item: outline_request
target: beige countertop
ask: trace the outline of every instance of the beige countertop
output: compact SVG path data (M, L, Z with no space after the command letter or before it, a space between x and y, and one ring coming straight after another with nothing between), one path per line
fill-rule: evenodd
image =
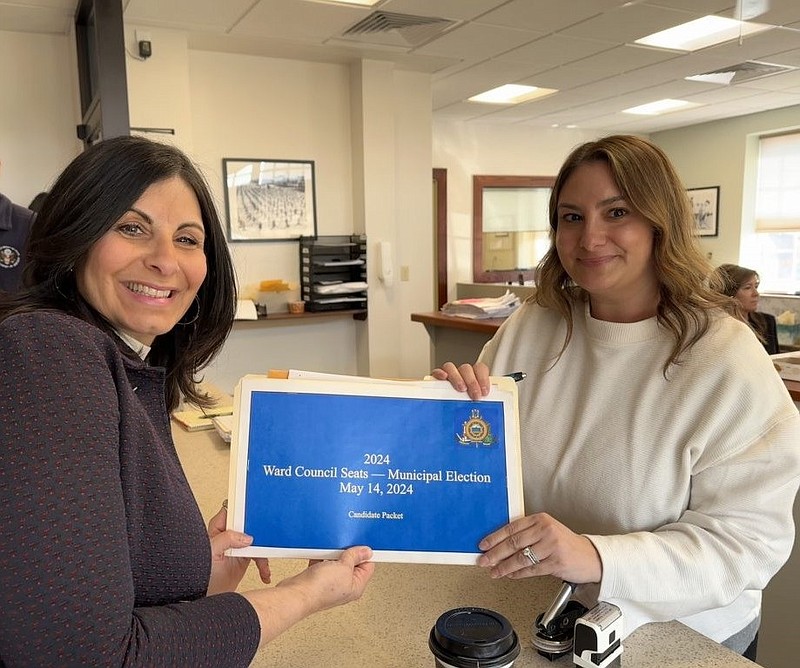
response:
M531 645L531 625L536 615L546 609L560 584L551 578L533 578L515 582L491 579L481 569L465 566L419 565L380 563L362 599L355 603L314 615L294 627L258 652L251 666L257 668L431 668L435 663L427 647L428 634L441 613L456 607L475 606L490 608L507 617L520 638L522 650L514 668L573 666L570 654L553 663L538 655ZM617 665L630 668L736 668L756 665L677 622L648 624L638 629L624 641L624 651ZM173 433L178 453L206 520L216 513L227 494L229 448L214 430L189 433L173 423ZM306 562L297 560L271 559L273 583L304 568ZM252 566L241 585L243 590L262 586Z

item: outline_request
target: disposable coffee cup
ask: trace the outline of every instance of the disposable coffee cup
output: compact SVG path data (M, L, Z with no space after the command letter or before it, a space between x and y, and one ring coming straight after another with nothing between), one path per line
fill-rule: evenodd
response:
M510 623L503 615L488 609L473 607L463 607L450 610L439 617L429 635L429 647L435 658L435 668L511 668L520 652L519 640Z

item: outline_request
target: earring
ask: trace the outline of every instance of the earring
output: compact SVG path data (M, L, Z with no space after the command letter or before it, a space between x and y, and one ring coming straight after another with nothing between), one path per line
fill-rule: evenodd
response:
M59 282L61 278L67 278L73 272L73 268L71 266L64 275L60 277L56 277L54 281L54 286L57 293L65 300L69 301L70 299L62 290Z
M196 306L195 312L192 318L189 320L184 321L183 319L189 311L189 309L176 324L183 326L190 325L197 321L199 317L201 307L199 297L195 295L193 304L197 305Z

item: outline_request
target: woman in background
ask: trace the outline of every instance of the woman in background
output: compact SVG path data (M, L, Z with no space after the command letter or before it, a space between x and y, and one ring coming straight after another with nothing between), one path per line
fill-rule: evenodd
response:
M195 384L196 373L217 354L232 326L236 295L232 264L207 184L188 158L174 147L135 137L117 137L91 146L65 169L46 198L31 233L24 290L0 303L0 343L4 366L0 394L0 518L5 537L0 548L0 666L162 666L218 668L249 665L258 648L309 614L359 598L372 574L369 547L351 547L336 561L320 562L272 587L235 594L250 560L225 556L225 549L250 545L252 537L227 529L224 507L205 527L171 440L169 414L182 395L202 406L211 401ZM264 582L270 582L267 560L256 560Z
M788 558L794 541L792 508L800 477L800 415L765 352L745 324L727 314L730 299L707 287L710 268L692 234L692 213L684 187L662 149L635 136L612 136L578 146L568 157L556 178L549 206L551 247L536 270L536 292L505 322L483 350L476 365L447 363L432 372L476 400L489 393L489 377L524 371L528 378L517 385L526 516L483 538L479 563L495 577L519 579L548 574L579 585L574 596L589 607L606 600L622 609L626 634L647 622L676 620L750 658L755 658L762 589Z
M715 277L719 288L725 295L735 298L741 310L742 318L749 324L763 344L769 354L775 354L780 353L777 336L776 318L772 315L758 311L759 291L760 278L755 270L732 264L724 264L715 269Z

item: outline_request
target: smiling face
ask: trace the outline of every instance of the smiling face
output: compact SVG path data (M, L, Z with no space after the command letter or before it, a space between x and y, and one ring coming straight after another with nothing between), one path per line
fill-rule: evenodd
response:
M595 318L617 322L632 322L655 316L658 300L658 283L653 261L654 232L651 224L628 203L614 180L609 166L603 161L584 163L577 167L565 182L558 199L557 208L558 224L556 232L556 248L561 263L574 282L589 293L592 313Z
M743 310L747 313L755 312L758 308L759 295L758 288L760 282L757 275L753 275L744 282L737 290L735 297L740 303Z
M170 331L190 307L206 275L205 236L199 203L192 189L180 178L175 177L152 184L123 216L91 247L84 262L76 272L78 289L85 300L114 326L144 344L151 345L156 336Z

